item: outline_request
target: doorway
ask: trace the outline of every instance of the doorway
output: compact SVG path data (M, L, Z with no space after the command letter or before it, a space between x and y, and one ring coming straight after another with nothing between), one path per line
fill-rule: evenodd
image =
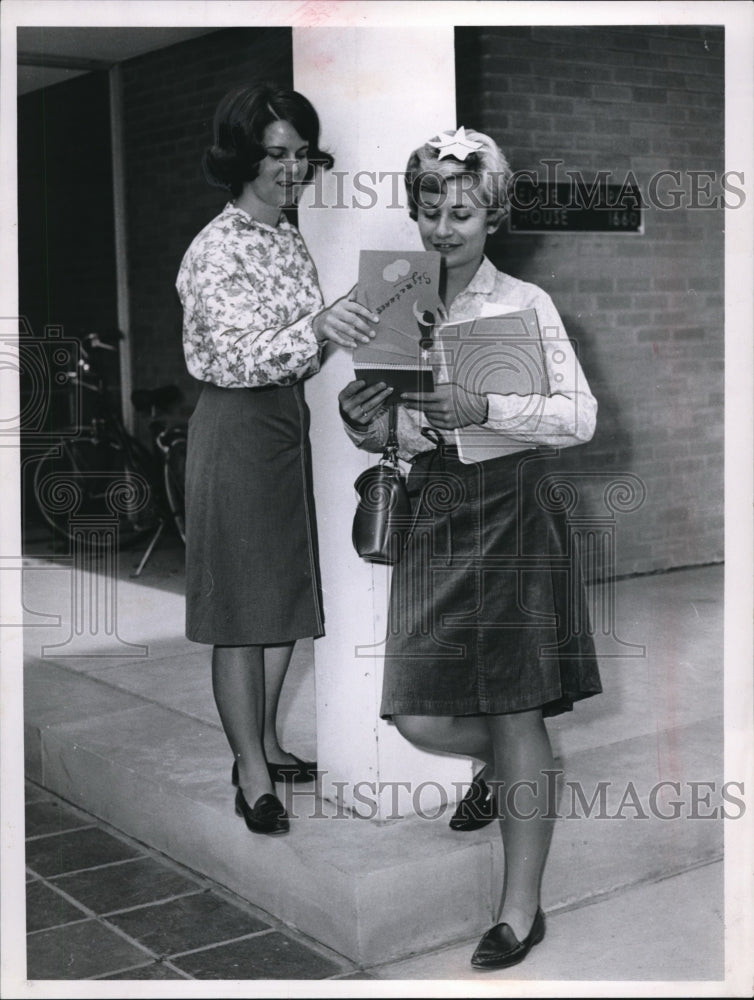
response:
M65 370L75 358L75 351L67 351L61 364L61 346L73 343L95 330L104 335L117 329L117 310L109 83L107 71L95 71L22 95L18 100L18 206L21 415L24 539L31 538L41 525L28 480L31 467L43 441L87 417L84 394L81 407L72 405L70 381L65 378ZM117 351L108 360L107 378L115 405L120 405L120 379Z

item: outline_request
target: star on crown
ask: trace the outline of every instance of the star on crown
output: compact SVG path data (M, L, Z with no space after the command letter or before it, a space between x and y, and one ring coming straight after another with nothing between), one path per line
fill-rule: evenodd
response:
M466 137L465 127L460 126L454 134L450 131L443 132L434 140L429 140L427 144L439 149L438 160L450 155L463 162L470 153L482 148L482 143Z

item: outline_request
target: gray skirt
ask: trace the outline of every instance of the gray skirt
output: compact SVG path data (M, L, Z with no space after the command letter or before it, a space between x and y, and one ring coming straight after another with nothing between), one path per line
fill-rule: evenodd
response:
M574 702L602 691L578 559L569 546L566 519L540 507L535 496L536 479L553 470L552 463L533 450L480 463L462 464L451 448L420 454L408 480L416 521L409 543L392 576L381 716L501 714L541 708L546 716L570 710Z
M249 389L228 389L205 383L189 424L186 484L186 635L192 641L216 645L274 645L324 633L309 438L309 412L300 384Z

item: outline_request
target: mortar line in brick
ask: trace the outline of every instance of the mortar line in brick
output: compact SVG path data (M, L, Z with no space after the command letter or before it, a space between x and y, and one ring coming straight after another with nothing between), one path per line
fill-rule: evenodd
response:
M33 937L52 931L83 923L93 919L93 917L87 914L82 914L81 918L32 930L27 930L26 935L27 939Z
M127 863L128 861L139 860L139 858L131 858L129 859L123 859L120 861L112 862L75 869L69 871L57 873L53 876L46 876L41 873L36 871L31 865L27 864L27 870L41 879L49 878L53 877L60 878L71 875L81 874L90 871L96 871L117 864ZM141 856L146 858L146 855Z
M71 827L61 830L54 831L47 833L30 835L25 837L25 843L38 842L42 840L60 836L67 834L80 832L87 829L97 828L96 823L82 823L82 826Z
M142 969L148 968L153 965L157 965L168 969L176 974L174 978L195 981L195 978L183 970L177 969L168 959L158 959L155 961L137 965L132 965L118 968L99 974L95 976L87 977L87 981L101 981L115 975L130 972L135 972Z
M283 934L292 940L296 940L279 928L269 927L258 931L247 934L229 937L220 941L214 942L184 951L169 952L170 959L175 959L198 953L206 952L219 947L249 939L261 937L274 933Z
M131 906L118 909L112 909L100 912L93 910L71 893L62 888L59 883L49 878L42 877L38 879L67 900L84 909L91 916L104 918L109 916L127 913L194 895L212 891L198 884L192 889ZM61 878L67 876L114 866L98 866L93 869L84 869L56 877ZM144 859L136 858L128 860L137 861Z

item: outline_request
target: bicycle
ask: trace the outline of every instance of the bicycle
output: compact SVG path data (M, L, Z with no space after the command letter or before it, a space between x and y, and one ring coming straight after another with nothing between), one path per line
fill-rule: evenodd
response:
M42 516L56 535L75 541L83 518L90 524L114 527L118 548L130 547L149 536L148 546L132 576L139 576L168 524L185 544L185 469L187 436L185 426L169 426L157 415L181 401L182 393L175 384L148 390L134 390L130 398L137 412L150 415L151 451L126 429L119 408L111 401L106 377L96 360L95 351L117 351L117 347L92 332L84 338L76 371L66 372L70 386L79 385L94 403L94 414L88 423L77 424L64 432L36 462L33 480L35 501ZM94 550L109 543L106 532L88 531L87 542Z

